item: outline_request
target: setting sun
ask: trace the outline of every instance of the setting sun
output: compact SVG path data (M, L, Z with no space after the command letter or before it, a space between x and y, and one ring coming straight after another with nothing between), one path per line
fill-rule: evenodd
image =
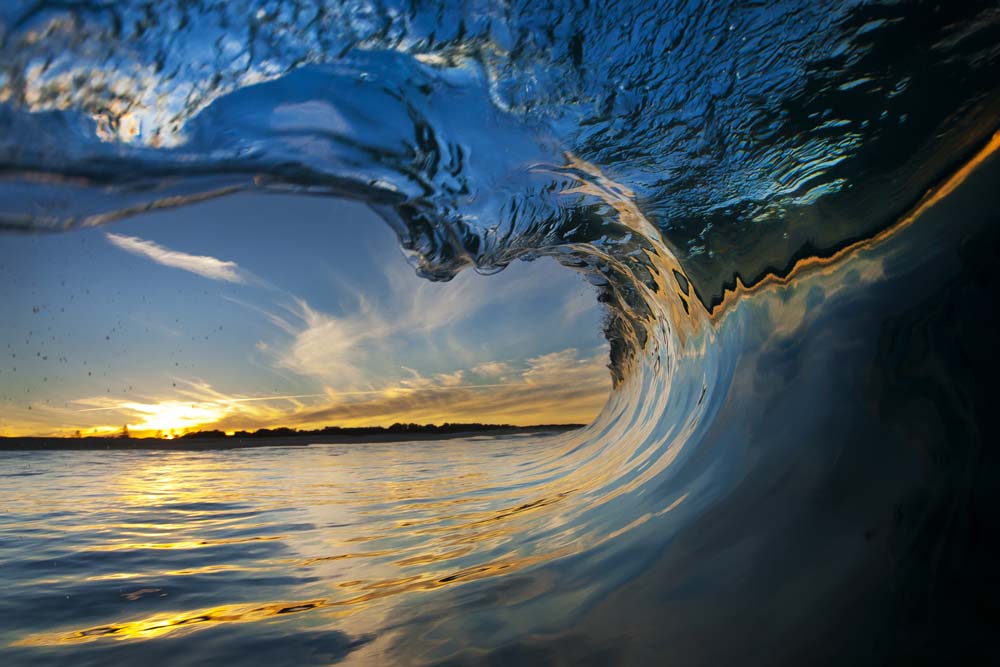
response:
M153 404L129 402L120 404L118 409L130 412L133 418L139 418L137 422L129 422L127 426L130 432L140 435L160 433L169 438L214 422L226 414L225 408L217 404L209 403L195 404L176 401L165 401Z

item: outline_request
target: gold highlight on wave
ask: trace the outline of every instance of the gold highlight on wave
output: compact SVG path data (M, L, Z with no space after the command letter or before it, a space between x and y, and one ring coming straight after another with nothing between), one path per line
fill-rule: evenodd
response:
M89 642L101 639L130 640L149 640L183 632L189 632L210 624L258 621L270 617L299 612L326 605L324 600L283 603L270 603L255 605L231 605L170 614L159 614L138 620L92 627L66 633L54 633L31 635L15 643L14 646L49 646L70 643Z
M12 646L51 646L98 641L145 641L209 628L220 624L256 622L312 611L324 614L317 622L361 614L358 625L378 612L378 601L510 574L616 539L625 530L607 534L589 529L573 529L580 513L592 505L578 501L602 486L591 465L570 474L558 475L560 457L575 446L572 439L558 436L544 446L545 457L536 449L522 453L498 442L492 451L477 448L451 449L447 461L441 449L400 451L390 464L379 453L361 449L350 457L336 457L316 450L304 464L275 453L264 466L234 468L224 457L154 458L109 481L119 492L114 506L123 508L126 517L150 507L170 514L161 525L149 525L139 518L89 528L102 541L88 545L83 553L173 551L181 562L189 552L207 550L199 558L225 561L188 569L107 574L87 581L114 581L125 605L156 597L161 608L174 598L165 593L178 578L240 571L241 544L278 543L281 557L256 561L253 575L301 573L322 579L321 596L303 600L244 602L169 611L101 622L86 627L29 634L13 642ZM309 490L312 502L307 511L311 525L329 525L319 541L288 528L281 518L268 522L254 516L249 525L212 507L250 502L279 512L300 509L301 498L279 485L284 476L271 474L282 466L295 466L300 488ZM560 528L551 538L520 546L517 536L547 528ZM661 514L681 506L683 496L662 510ZM537 468L531 475L523 471L528 461ZM62 499L53 497L52 508L58 510ZM453 470L479 471L455 476ZM224 537L231 529L241 536ZM412 470L425 471L415 479Z
M784 274L768 273L755 283L746 285L738 275L733 287L726 291L721 302L710 310L710 317L716 322L742 299L772 287L784 287L812 272L816 272L840 265L846 260L865 250L873 249L909 227L963 184L980 166L1000 149L1000 130L997 130L990 138L967 162L925 193L915 205L888 227L869 237L851 243L828 256L811 256L800 259Z

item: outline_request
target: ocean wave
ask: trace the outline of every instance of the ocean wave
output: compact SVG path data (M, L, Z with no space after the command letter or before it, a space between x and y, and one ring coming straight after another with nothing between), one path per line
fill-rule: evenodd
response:
M657 631L693 652L678 663L707 664L728 652L682 639L682 628L706 642L707 628L740 627L732 646L750 646L751 622L736 623L717 606L728 585L742 614L755 594L786 628L800 628L793 611L833 604L824 639L841 627L851 607L835 586L879 573L844 535L861 523L896 546L927 526L884 527L883 506L936 508L912 499L922 488L917 463L855 513L817 500L823 484L840 484L839 458L855 451L816 432L837 422L829 407L844 403L846 421L864 425L865 442L884 432L865 409L834 394L853 385L834 371L838 342L823 336L864 325L851 304L891 302L873 284L891 284L897 247L916 257L949 239L909 228L992 156L1000 107L1000 16L994 3L652 3L136 2L9 4L0 12L0 222L6 229L39 232L105 224L125 216L246 190L351 198L366 202L395 230L414 267L422 277L446 281L468 266L490 274L517 260L549 255L595 284L605 310L614 390L595 423L536 457L532 477L537 500L475 522L531 515L519 528L528 555L470 565L461 571L479 583L560 562L556 590L587 591L552 614L548 628L580 620L587 628L618 627L602 608L622 610L624 595L663 623L636 622L637 646L660 646ZM809 570L794 553L817 555L827 547L843 565ZM749 568L761 554L781 560L766 538L785 545L793 562L784 578L775 560ZM480 635L490 648L520 644L515 622L504 633ZM893 654L863 642L818 657ZM794 459L793 441L813 435L820 444L807 458ZM845 368L871 358L867 347L843 351ZM459 642L444 642L447 648L417 661L444 660ZM616 558L643 562L615 577ZM802 659L798 640L777 657ZM593 637L582 643L597 655L609 648ZM743 590L730 572L753 578L755 588ZM607 641L627 645L627 631L617 628ZM575 654L557 641L546 656ZM773 497L804 504L794 510L774 504ZM636 578L662 598L636 591ZM885 468L868 462L860 478ZM789 456L806 470L775 463ZM804 540L811 520L821 533ZM687 586L695 603L679 604ZM758 528L745 533L732 517ZM499 615L497 604L475 613ZM675 607L686 622L666 618Z

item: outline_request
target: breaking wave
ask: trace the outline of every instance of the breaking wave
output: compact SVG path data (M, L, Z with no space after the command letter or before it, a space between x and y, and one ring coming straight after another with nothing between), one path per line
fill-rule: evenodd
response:
M952 576L982 556L979 543L959 539L954 563L939 524L984 501L969 466L982 459L976 402L932 401L948 434L929 435L913 453L904 355L920 348L908 326L933 332L939 320L901 324L929 294L946 301L972 278L945 250L986 229L983 219L949 206L990 164L1000 112L1000 8L994 2L615 2L8 2L0 11L0 224L10 231L45 232L110 223L124 216L243 191L346 197L366 202L394 229L414 268L425 278L446 281L467 267L490 274L519 259L551 256L595 284L605 311L614 389L596 422L537 451L529 463L531 499L508 514L529 557L462 570L480 588L476 601L439 596L425 604L462 612L434 615L436 626L461 629L415 662L476 661L486 654L543 662L603 655L607 662L657 662L667 649L678 664L715 664L738 656L752 663L869 659L978 650L982 627L966 616L943 631L944 611L913 611L968 602L916 582L936 564ZM504 598L504 582L529 569L547 572L547 592ZM410 610L389 625L405 647L420 638L422 614ZM944 395L968 386L968 375L943 373ZM509 618L515 608L546 620L529 628ZM921 220L936 211L950 220L948 233Z

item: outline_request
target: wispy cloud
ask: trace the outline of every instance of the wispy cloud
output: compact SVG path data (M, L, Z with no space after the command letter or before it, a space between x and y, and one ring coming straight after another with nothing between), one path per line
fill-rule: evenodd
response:
M487 361L474 366L471 370L475 373L483 376L492 377L501 377L513 371L509 363L498 361Z
M375 360L384 353L395 327L384 322L379 315L362 300L357 312L348 317L336 318L316 310L303 300L297 298L293 305L287 308L290 317L272 314L268 316L271 322L292 336L291 342L277 353L276 365L300 375L317 379L326 386L342 390L370 387Z
M167 393L140 391L122 397L98 395L73 399L64 407L34 405L34 411L23 415L24 430L41 431L38 422L60 423L92 433L117 432L123 423L136 433L206 429L242 430L282 425L310 428L332 424L347 426L409 422L471 421L521 424L590 421L603 406L610 388L606 349L578 336L579 347L550 348L553 328L567 330L593 324L585 306L593 307L593 293L584 286L574 290L569 307L547 296L550 285L537 270L516 271L500 281L467 273L444 285L416 280L405 263L375 262L380 270L361 283L336 284L333 299L323 294L324 308L318 307L312 294L309 301L277 288L264 294L275 301L246 301L224 296L268 321L275 329L256 341L250 361L280 376L286 390L261 393L240 382L232 386L248 387L250 394L230 394L201 379L171 376L175 388ZM213 279L239 283L262 281L232 262L174 251L146 239L107 233L108 242L137 255Z
M195 255L169 249L154 242L136 237L110 233L105 233L107 240L114 245L128 252L151 260L162 265L188 271L210 279L245 284L249 275L234 262L221 260L214 257Z
M485 366L503 368L507 374L500 382L469 382L469 370L423 375L413 369L405 369L409 376L386 383L377 389L357 391L326 390L320 393L257 395L231 394L218 390L204 380L175 378L177 387L168 394L136 395L125 398L100 395L73 399L64 406L35 404L36 410L10 414L11 423L5 427L5 435L48 434L67 434L78 428L87 434L112 434L120 431L124 423L136 435L210 429L237 430L281 426L315 428L333 424L344 426L387 424L395 422L439 423L447 421L524 424L590 422L604 404L610 388L606 352L583 353L572 348L519 361L491 362Z
M330 391L374 390L414 380L402 364L428 370L436 366L442 372L467 372L484 381L505 381L514 368L508 364L482 357L490 351L481 345L480 336L525 335L524 331L513 331L494 314L506 304L524 304L544 293L545 283L536 279L537 272L520 271L500 281L466 272L447 284L416 280L410 268L401 262L380 262L381 274L375 282L385 287L380 292L347 284L337 286L343 305L336 316L322 311L304 299L294 297L270 311L251 306L289 337L282 341L261 342L256 349L270 356L273 366L316 381ZM587 288L575 291L570 308L547 311L543 315L564 326L575 321L595 306L592 291ZM540 352L529 347L525 352ZM528 354L518 360L522 364Z
M583 356L575 348L527 359L521 368L515 369L512 364L505 364L511 372L505 383L465 384L463 371L426 377L413 372L413 376L385 386L380 391L335 393L313 405L300 408L283 415L280 423L310 428L330 424L345 425L386 424L396 421L413 422L472 421L521 424L571 422L590 422L605 403L610 388L606 352ZM244 414L221 419L220 426L224 428L244 428L270 425Z
M332 391L324 398L288 411L276 419L274 414L231 413L220 419L217 427L228 429L255 428L280 424L309 428L332 424L350 426L404 422L478 421L482 422L526 424L569 422L589 422L605 404L610 388L606 352L581 354L577 349L570 349L530 358L520 362L492 362L495 366L504 368L508 374L501 382L471 383L466 381L467 371L424 376L410 368L410 376L383 385L379 390L338 392Z

